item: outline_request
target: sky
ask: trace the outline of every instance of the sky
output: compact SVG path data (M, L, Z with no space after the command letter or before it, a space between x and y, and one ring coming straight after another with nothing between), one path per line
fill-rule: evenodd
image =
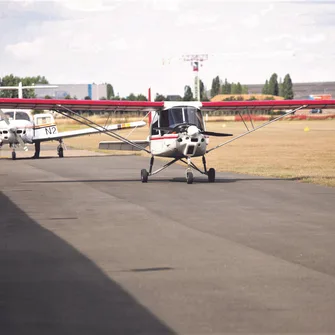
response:
M116 94L123 96L142 93L146 95L150 86L153 94L183 94L185 85L194 86L194 73L190 62L184 60L184 55L204 54L208 56L200 68L199 76L209 90L212 80L217 74L221 79L244 84L263 84L274 72L282 79L288 72L294 82L335 81L335 1L310 0L292 1L161 0L110 0L6 1L0 0L0 77L13 73L19 77L43 75L52 84L112 83Z

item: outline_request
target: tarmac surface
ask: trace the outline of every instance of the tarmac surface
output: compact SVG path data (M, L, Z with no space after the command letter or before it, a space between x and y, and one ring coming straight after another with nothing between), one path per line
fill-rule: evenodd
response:
M194 184L187 185L184 178L185 168L175 165L150 179L146 185L140 182L140 170L149 166L148 158L134 156L66 157L60 160L52 150L53 158L0 160L0 334L187 334L286 333L335 333L335 189L292 181L256 177L227 173L217 173L217 183L209 184L204 176L196 173ZM64 155L75 156L82 152L67 150Z

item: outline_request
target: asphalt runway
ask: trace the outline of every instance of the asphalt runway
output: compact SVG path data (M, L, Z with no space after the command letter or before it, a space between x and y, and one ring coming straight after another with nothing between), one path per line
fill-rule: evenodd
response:
M218 182L212 184L206 183L206 178L195 173L195 184L187 185L184 179L184 168L176 165L149 179L147 184L140 183L140 169L148 167L148 159L136 156L104 156L100 157L82 157L0 160L0 334L165 334L310 333L335 333L335 189L292 181L255 177L226 173L217 173Z

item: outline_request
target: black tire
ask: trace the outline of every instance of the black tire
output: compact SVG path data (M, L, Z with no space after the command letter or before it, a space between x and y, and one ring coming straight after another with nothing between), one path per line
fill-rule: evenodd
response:
M64 156L63 148L61 147L59 148L58 149L58 154L59 158L63 158Z
M186 176L187 184L192 184L193 182L194 177L193 179L193 173L191 172L187 172Z
M208 181L211 183L215 182L215 170L214 168L210 168L208 171Z
M16 158L16 152L14 151L12 151L12 160L15 160Z
M147 170L146 169L142 169L141 172L141 179L142 183L147 183L149 174Z

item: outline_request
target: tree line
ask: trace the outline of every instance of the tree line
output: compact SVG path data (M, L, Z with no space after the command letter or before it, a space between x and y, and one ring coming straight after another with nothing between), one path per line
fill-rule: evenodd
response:
M273 73L268 81L266 80L261 93L270 96L281 96L285 99L293 99L294 95L293 90L293 84L289 74L286 74L283 81L279 79L277 74ZM223 82L218 75L212 81L210 92L210 96L213 97L219 94L228 94L235 95L248 94L248 87L239 83L229 82L226 78ZM10 74L0 79L0 86L17 86L21 81L23 86L30 86L34 84L49 84L49 82L44 76L20 77ZM147 101L147 97L145 95L141 94L136 95L132 93L125 97L120 97L119 95L115 95L113 86L109 83L105 83L107 90L107 97L101 97L100 100L117 100L140 101ZM173 100L188 101L194 101L194 95L190 85L184 85L184 96L172 96ZM18 90L0 90L0 97L7 98L18 98ZM202 80L200 80L200 101L209 101L205 86ZM23 98L34 98L36 97L34 89L23 89ZM157 93L154 99L156 101L165 101L170 99L168 95ZM64 99L76 99L76 96L67 95ZM51 99L52 97L46 94L45 99ZM87 95L84 99L91 99Z
M269 95L280 96L286 99L293 99L294 95L293 90L293 84L290 75L286 74L284 78L284 81L278 80L278 75L275 73L273 73L268 81L267 79L262 89L262 94ZM234 95L243 94L248 94L248 87L245 85L241 85L240 82L234 83L235 82L229 83L227 79L223 82L220 79L218 75L212 80L212 84L210 92L211 98L219 94L230 94Z

